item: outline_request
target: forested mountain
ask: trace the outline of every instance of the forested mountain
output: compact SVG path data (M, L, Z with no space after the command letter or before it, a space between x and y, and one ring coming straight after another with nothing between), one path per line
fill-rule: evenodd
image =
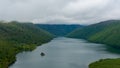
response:
M110 21L106 21L91 25L87 26L83 28L76 29L76 30L67 35L67 37L78 38L86 39L90 41L100 43L107 44L107 45L112 47L113 49L113 47L119 49L120 47L120 20L108 20ZM120 63L120 59L105 59L103 60L103 59L90 64L89 67L90 68L120 68L120 64L118 63Z
M65 24L67 25L63 24L37 24L35 25L43 29L48 31L49 32L56 35L57 36L63 36L69 33L74 30L74 29L84 27L81 25L73 24L69 25Z
M16 60L15 57L16 54L22 51L30 51L36 48L37 45L42 45L40 44L45 43L51 40L52 38L53 40L54 35L53 35L46 31L41 29L40 28L35 26L34 24L30 23L21 23L14 21L10 22L3 22L5 23L1 22L0 23L0 68L8 68L8 66L14 62Z
M101 43L113 46L114 47L120 47L120 20L108 20L110 21L106 21L91 25L87 26L83 28L78 29L74 31L69 34L68 33L68 37L77 38L81 38L86 39L93 42Z

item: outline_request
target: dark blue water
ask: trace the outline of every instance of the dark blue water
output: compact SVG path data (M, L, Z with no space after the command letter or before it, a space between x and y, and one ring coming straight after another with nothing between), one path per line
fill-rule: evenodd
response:
M100 59L111 58L116 58L120 57L120 55L118 54L111 53L106 51L105 45L92 43L89 43L84 40L68 38L63 37L60 37L53 39L51 42L44 44L43 45L38 47L38 48L31 52L26 52L20 53L15 57L17 57L17 61L11 66L8 68L88 68L88 65L92 62L96 61ZM43 52L45 53L45 56L41 56L40 53Z

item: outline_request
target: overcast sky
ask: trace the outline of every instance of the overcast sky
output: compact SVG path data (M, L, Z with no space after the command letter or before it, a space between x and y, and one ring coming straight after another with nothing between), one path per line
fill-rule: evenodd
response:
M64 24L62 23L69 24L91 24L96 23L102 21L113 19L119 19L120 21L120 0L0 0L0 20L5 20L10 21L14 20L21 21L28 21L36 23L46 23L53 24L51 23L60 24Z

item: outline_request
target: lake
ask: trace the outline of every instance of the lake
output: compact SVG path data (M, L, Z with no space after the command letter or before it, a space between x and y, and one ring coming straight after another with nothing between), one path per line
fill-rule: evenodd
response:
M120 56L119 54L117 54L106 51L106 49L105 45L99 44L88 42L84 40L80 39L67 38L63 37L58 37L47 43L42 45L43 46L38 46L36 49L31 52L23 52L16 55L17 60L14 64L9 67L10 68L88 68L88 65L92 62L94 62L100 59L111 58L119 58ZM42 51L45 55L46 56L41 56L40 54Z

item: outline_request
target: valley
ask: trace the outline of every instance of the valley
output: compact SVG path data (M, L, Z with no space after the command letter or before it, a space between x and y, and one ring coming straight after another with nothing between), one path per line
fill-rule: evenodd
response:
M59 51L55 50L53 50L57 53L53 54L54 58L58 58L59 56L59 59L63 60L62 56L63 57L66 58L65 56L69 56L76 53L77 52L76 56L78 55L79 56L75 59L85 60L90 63L83 63L87 65L83 65L82 61L76 62L75 64L75 61L64 61L62 62L61 61L54 59L51 61L55 61L53 63L57 65L59 66L60 65L67 68L66 65L57 63L54 63L55 62L60 62L62 63L65 62L68 64L70 62L74 63L78 68L83 66L85 68L94 68L111 68L111 65L115 67L113 68L118 68L120 67L119 62L120 62L119 58L120 50L119 52L120 44L120 20L107 20L109 21L104 21L96 24L88 25L79 25L75 24L69 25L60 24L62 25L50 24L33 24L29 22L19 22L15 21L7 22L0 22L0 68L7 68L10 66L10 68L15 68L19 68L18 64L17 65L18 67L14 66L13 62L15 64L19 62L20 58L17 62L16 60L19 56L16 58L17 53L18 55L25 51L29 51L29 53L31 53L35 51L39 48L40 48L40 51L38 50L37 54L42 50L46 49L51 50L51 48L46 48L47 46L44 48L44 44L48 45L56 49L60 49ZM85 58L81 59L79 58L82 54L82 57L84 57L89 53L87 50L87 49L91 48L96 50L99 50L99 46L101 47L100 52L98 51L98 54L94 53L94 50L92 53L96 54L98 56L92 55L91 55L92 57L90 58L89 56ZM85 48L85 51L82 52L81 48L85 47L84 46L88 48ZM50 61L52 57L50 57L51 55L48 56L48 57L45 55ZM56 54L60 54L57 52L62 52L63 54L61 54L57 56L55 56ZM42 58L40 59L38 63L42 63ZM73 49L75 45L77 45L77 49ZM49 61L45 59L44 60L47 64ZM69 46L71 46L70 50L68 49L63 49L65 48L69 48ZM64 52L69 54L64 56L64 55ZM91 59L94 58L96 59L90 60L86 59L89 58ZM76 57L73 56L72 56L72 60ZM66 52L64 51L67 51L66 50L71 52L72 53ZM43 66L39 64L38 64L37 66ZM80 41L83 40L83 39L88 41ZM31 58L29 60L32 58L34 59L34 57L29 57ZM11 66L9 65L13 64L13 67ZM53 65L53 68L57 67ZM68 68L72 67L68 65ZM36 55L39 57L41 55ZM75 53L74 50L77 50ZM38 59L39 58L35 58L36 59L34 60ZM21 63L23 62L25 61L21 61ZM25 66L26 67L21 67L23 68L27 67ZM42 46L43 48L43 49L41 48ZM46 51L45 51L46 53L48 52ZM32 62L31 66L33 64ZM56 40L51 40L54 39ZM35 54L37 53L32 53ZM119 59L114 59L117 58Z

